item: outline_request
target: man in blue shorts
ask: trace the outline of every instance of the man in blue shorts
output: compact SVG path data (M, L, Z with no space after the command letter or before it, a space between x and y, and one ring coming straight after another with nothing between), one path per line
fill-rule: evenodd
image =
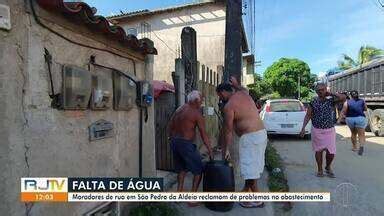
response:
M183 191L184 177L189 170L194 175L192 188L192 192L197 192L201 179L201 175L203 171L203 166L202 159L199 152L194 143L196 133L195 128L197 127L204 143L208 150L209 155L212 159L212 150L210 142L205 130L205 122L202 114L200 110L202 102L202 95L197 91L195 90L187 95L187 103L177 109L171 119L169 125L170 138L171 142L171 147L173 151L174 159L175 169L178 174L178 186L177 190L181 192Z

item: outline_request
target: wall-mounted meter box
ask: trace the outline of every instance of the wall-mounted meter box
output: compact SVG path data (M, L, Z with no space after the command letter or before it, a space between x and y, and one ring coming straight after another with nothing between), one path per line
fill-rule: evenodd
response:
M139 81L138 84L137 89L138 87L137 94L138 92L137 99L138 106L143 107L147 107L151 105L153 100L153 91L151 83L147 81Z
M76 66L68 65L63 65L63 81L62 104L62 108L70 110L83 109L87 109L91 93L91 73L87 70Z
M136 83L119 72L118 71L114 71L113 76L113 105L115 110L130 110L134 107L136 98Z
M91 109L96 110L103 110L107 109L112 106L112 96L113 86L112 81L111 74L106 72L102 70L101 71L97 70L99 71L95 71L95 75L92 75L92 93L90 105Z
M102 119L92 123L89 127L89 139L90 141L102 139L106 138L111 137L114 135L113 128L113 123L105 120L103 119Z
M11 28L11 21L10 10L9 6L2 4L0 4L0 29L10 30Z

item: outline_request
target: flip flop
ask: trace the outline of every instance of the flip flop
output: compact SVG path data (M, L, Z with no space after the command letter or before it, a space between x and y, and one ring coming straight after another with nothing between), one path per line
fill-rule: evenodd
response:
M358 155L362 156L364 149L362 145L359 149L358 154Z
M328 177L332 178L336 178L334 173L330 170L327 170L326 168L326 173Z
M239 203L241 207L246 208L263 208L265 204L263 203L265 202L257 202L259 203L253 202L241 202Z
M350 149L354 152L356 152L360 149L355 148Z
M322 172L317 172L316 176L319 177L324 177L324 173Z

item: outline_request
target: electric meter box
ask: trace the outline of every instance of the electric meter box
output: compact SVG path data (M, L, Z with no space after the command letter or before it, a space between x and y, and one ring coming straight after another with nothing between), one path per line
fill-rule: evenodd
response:
M130 110L134 107L136 98L136 83L119 72L118 71L114 71L113 76L113 105L115 110Z
M92 94L91 99L90 106L92 110L105 110L111 107L112 105L112 96L113 86L112 82L111 75L107 73L105 73L105 71L96 70L94 75L92 75Z
M151 83L147 81L141 81L139 82L137 87L138 87L137 91L138 95L137 96L137 100L138 106L143 107L147 107L151 105L153 100L153 89Z
M0 29L11 30L11 22L10 9L8 5L0 4Z
M63 65L63 80L62 103L62 108L70 110L78 110L78 109L82 110L87 109L91 93L91 75L89 71L85 69L76 66L68 65Z

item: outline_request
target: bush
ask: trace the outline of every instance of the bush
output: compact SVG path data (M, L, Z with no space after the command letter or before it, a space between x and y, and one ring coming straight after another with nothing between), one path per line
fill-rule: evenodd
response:
M268 186L270 191L275 192L287 192L289 191L289 187L285 176L284 173L282 161L279 154L277 152L275 148L270 144L268 144L266 148L265 155L265 159L266 169L267 169L269 173Z
M265 155L265 162L267 170L271 173L274 168L281 168L282 166L281 160L280 157L277 152L275 148L273 148L269 143L266 148Z
M261 98L263 100L277 99L281 98L280 94L278 92L274 92L270 94L268 94L266 95Z

